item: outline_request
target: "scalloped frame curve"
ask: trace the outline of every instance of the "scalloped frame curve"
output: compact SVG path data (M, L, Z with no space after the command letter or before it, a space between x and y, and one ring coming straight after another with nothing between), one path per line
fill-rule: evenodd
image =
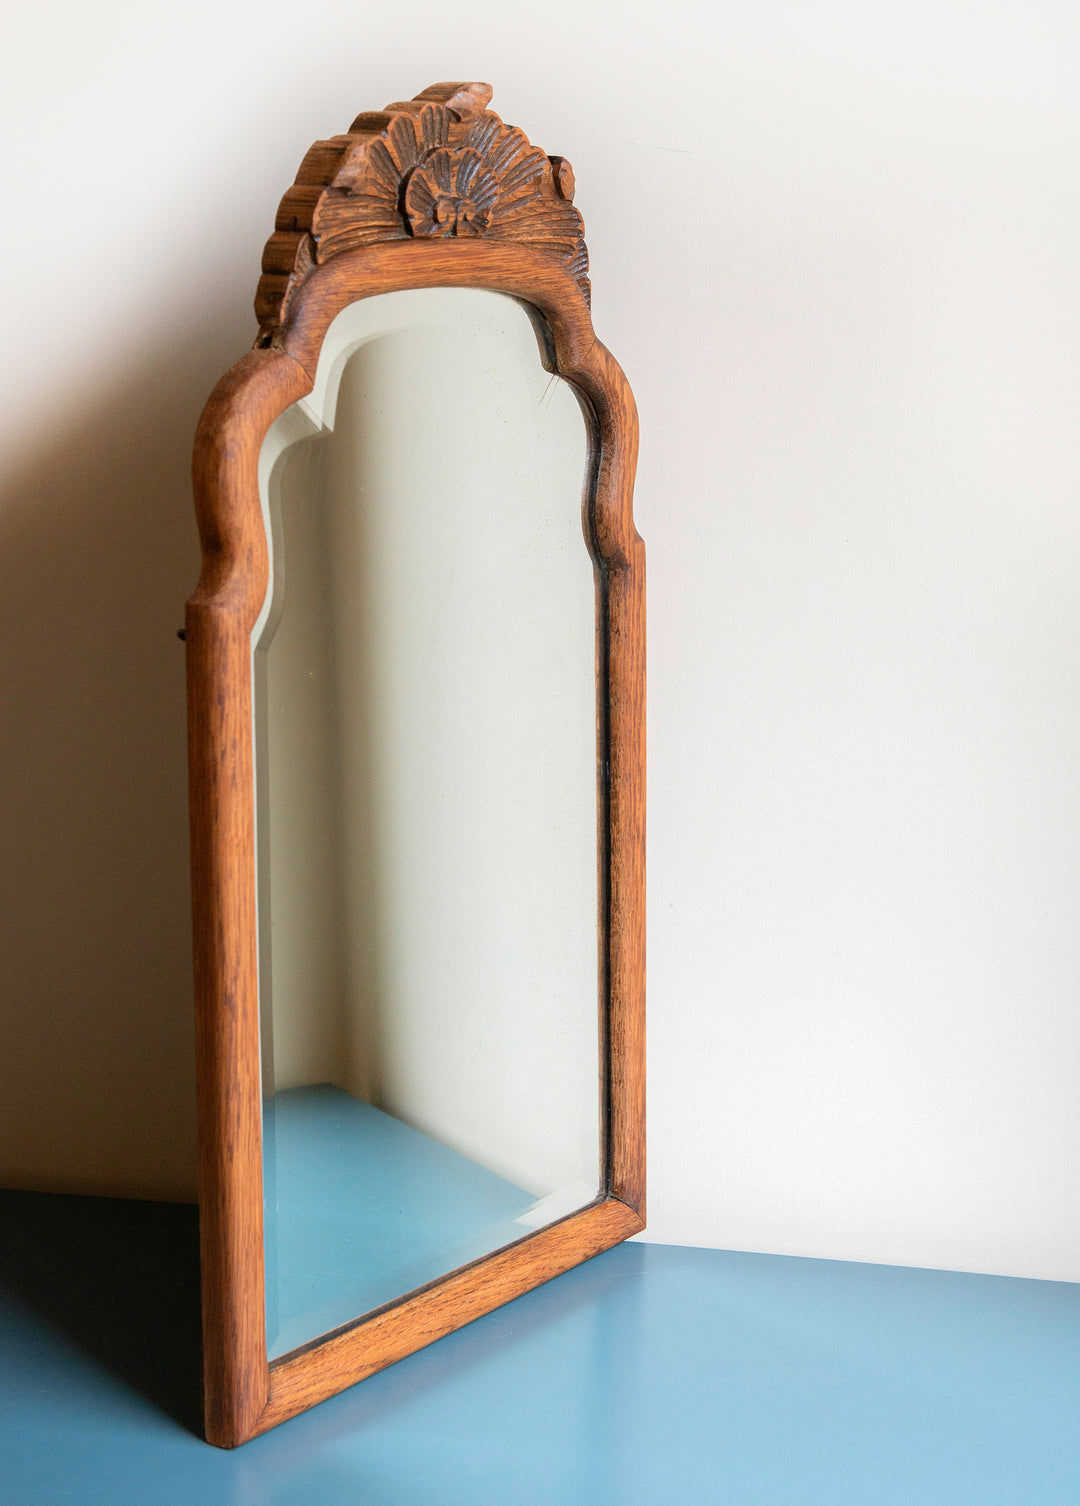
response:
M573 173L563 158L548 158L486 108L492 92L485 84L444 83L382 112L361 114L348 134L314 146L282 203L255 303L261 327L255 347L222 378L205 407L195 441L193 486L204 563L186 618L206 1437L222 1448L242 1443L644 1228L644 549L631 513L637 446L637 413L626 377L591 327L583 223L572 203ZM483 288L512 295L538 314L549 334L549 365L575 387L590 433L582 519L596 579L597 757L602 1190L589 1206L271 1363L267 1359L264 1306L260 1051L257 967L251 632L268 587L268 554L257 482L259 448L273 420L312 389L322 339L337 313L356 298L435 286Z

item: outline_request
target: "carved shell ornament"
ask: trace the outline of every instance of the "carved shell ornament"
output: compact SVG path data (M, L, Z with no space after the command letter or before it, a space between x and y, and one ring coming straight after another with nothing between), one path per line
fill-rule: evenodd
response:
M287 318L291 298L314 268L339 254L375 243L412 238L478 238L528 245L557 259L571 273L589 302L588 260L582 216L573 206L574 176L568 162L534 148L523 133L486 108L493 90L483 83L440 83L409 100L359 115L347 133L313 145L281 202L274 234L267 243L255 306L260 325L259 346L270 346Z
M471 147L458 151L439 149L414 169L406 180L405 209L412 235L479 236L488 229L498 197L496 181L480 153Z

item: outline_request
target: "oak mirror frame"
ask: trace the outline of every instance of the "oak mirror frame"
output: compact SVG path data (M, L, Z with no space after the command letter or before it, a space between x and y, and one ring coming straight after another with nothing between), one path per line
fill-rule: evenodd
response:
M281 203L255 300L260 329L255 347L224 376L207 402L196 437L193 487L204 563L186 614L206 1437L220 1447L239 1445L644 1228L644 552L631 515L638 432L635 405L623 372L592 332L583 221L573 203L574 177L565 159L546 156L489 109L489 85L442 82L382 111L361 113L348 132L313 145ZM581 516L595 583L595 632L600 1190L590 1203L274 1360L268 1358L263 1233L263 1159L252 634L270 588L270 549L259 487L259 452L272 423L313 389L323 339L336 316L355 301L381 294L433 288L479 289L507 295L526 307L539 334L546 369L571 384L582 408L589 443Z

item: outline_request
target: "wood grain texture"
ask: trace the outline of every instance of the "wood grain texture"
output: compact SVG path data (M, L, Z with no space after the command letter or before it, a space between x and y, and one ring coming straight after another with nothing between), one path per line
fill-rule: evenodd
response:
M195 444L195 492L204 570L187 615L193 884L199 1100L207 1438L223 1447L238 1444L641 1229L644 1219L644 551L631 514L637 447L637 415L628 382L593 332L580 255L551 240L494 234L495 214L467 216L463 188L480 181L431 154L444 149L429 109L443 110L450 145L461 144L460 128L487 118L488 86L445 84L353 125L367 148L393 131L399 158L406 129L432 149L414 163L450 202L441 221L416 187L412 211L423 223L371 238L376 219L357 220L368 239L350 241L323 196L353 143L316 143L286 199L305 224L282 222L268 244L257 308L264 323L256 347L224 377L206 407ZM257 485L258 452L271 422L311 388L323 340L335 316L359 297L434 286L484 288L516 297L535 313L548 348L547 365L575 386L585 415L591 445L583 500L583 526L597 582L597 710L602 1196L597 1203L270 1367L265 1342L250 634L266 593L268 554ZM574 175L565 160L543 158L541 200L569 204ZM512 142L523 171L541 155ZM283 280L274 299L264 287L267 275ZM408 209L408 186L402 178L398 199ZM316 238L330 232L333 254Z
M588 302L588 259L581 216L572 206L575 182L571 166L563 157L549 158L531 144L523 133L486 108L493 90L484 83L440 83L416 96L358 116L347 133L314 144L301 163L295 183L281 199L274 232L267 244L256 301L262 345L273 345L278 328L288 320L290 306L313 269L343 252L389 240L479 238L539 248L568 268Z
M261 1084L257 974L250 632L267 586L268 557L258 492L257 463L263 434L276 416L311 387L304 368L280 352L252 352L227 374L209 400L196 435L194 489L203 555L202 578L186 609L189 731L190 809L200 1172L200 1231L203 1277L204 1403L207 1439L226 1446L252 1431L269 1389L264 1312L261 1162Z

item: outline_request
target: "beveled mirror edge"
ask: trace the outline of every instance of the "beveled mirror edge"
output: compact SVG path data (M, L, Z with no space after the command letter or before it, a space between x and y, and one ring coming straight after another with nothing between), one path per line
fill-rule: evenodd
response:
M186 617L203 1300L205 1425L208 1442L234 1447L644 1228L644 550L631 516L638 418L623 371L594 336L581 269L522 242L401 237L340 252L291 284L282 322L226 374L207 403L196 438L193 479L204 567ZM332 320L350 301L380 293L436 286L475 287L510 294L539 312L551 331L556 370L575 387L587 415L591 453L586 479L586 535L597 573L598 838L600 849L600 1033L603 1191L594 1203L271 1365L265 1336L260 1081L250 634L267 590L268 557L257 480L259 448L273 420L311 390L322 341ZM481 89L486 86L438 85L425 93Z
M268 1400L253 1432L261 1433L594 1256L644 1228L644 1218L620 1200L610 1196L458 1272L302 1352L271 1366Z

